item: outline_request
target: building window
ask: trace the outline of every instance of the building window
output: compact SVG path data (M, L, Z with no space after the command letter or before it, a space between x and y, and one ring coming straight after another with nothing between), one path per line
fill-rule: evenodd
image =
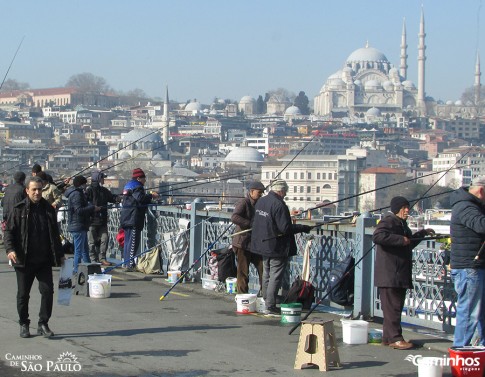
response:
M297 174L298 173L294 172L294 177L295 181L297 178Z
M307 186L307 193L311 193L311 186Z
M311 172L307 172L307 179L310 179L308 180L312 179L312 175Z
M304 180L304 172L301 172L300 175L300 179L303 180Z
M304 186L300 186L300 193L303 193L304 191Z
M322 173L322 179L325 180L326 178L326 173Z
M289 178L289 174L290 176L289 172L286 172L285 178L288 180Z
M316 188L316 192L319 193L320 193L320 186L317 186Z
M321 174L319 173L317 173L317 180L321 179Z

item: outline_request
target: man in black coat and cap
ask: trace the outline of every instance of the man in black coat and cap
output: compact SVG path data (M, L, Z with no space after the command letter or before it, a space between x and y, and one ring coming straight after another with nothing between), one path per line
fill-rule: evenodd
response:
M382 310L384 314L382 344L395 349L406 350L414 347L413 343L405 341L402 335L401 320L401 314L404 306L407 289L412 289L412 250L421 242L423 237L434 234L433 229L424 229L413 234L406 222L409 215L410 205L408 200L400 195L392 198L390 205L390 211L377 225L373 235L373 242L377 245L376 250L374 284L378 287Z
M19 171L14 174L14 183L6 187L4 195L2 202L3 212L3 220L5 223L7 219L15 204L16 204L25 198L26 196L24 184L26 176L23 172Z

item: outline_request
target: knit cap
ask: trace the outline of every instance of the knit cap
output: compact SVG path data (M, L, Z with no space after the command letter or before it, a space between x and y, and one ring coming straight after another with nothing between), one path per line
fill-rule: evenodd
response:
M400 211L402 207L407 206L409 207L410 205L409 201L405 198L401 196L396 196L391 199L390 206L390 210L395 214L396 214Z
M137 178L144 178L145 176L145 175L144 171L140 168L135 168L132 172L132 178L136 179Z

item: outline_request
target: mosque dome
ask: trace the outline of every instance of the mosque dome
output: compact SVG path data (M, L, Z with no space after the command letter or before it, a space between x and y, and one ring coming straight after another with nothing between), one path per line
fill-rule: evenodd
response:
M391 91L395 88L394 87L391 81L385 81L382 83L382 87L387 91Z
M154 143L163 142L158 132L154 132L153 130L142 128L136 128L129 132L122 138L122 142L134 142L138 141L143 142L150 142Z
M449 100L447 102L446 100L446 105L452 105L453 103L453 101Z
M260 152L255 149L251 147L244 146L235 149L228 154L223 161L228 162L250 162L254 163L255 162L260 163L258 162L263 162L264 159Z
M185 106L185 111L201 111L202 109L202 107L200 103L196 101L192 102L191 102Z
M213 109L212 109L209 114L210 115L217 115L217 110Z
M380 89L381 87L381 83L379 81L375 80L370 80L365 83L365 89Z
M373 108L368 109L366 113L367 116L380 117L381 115L381 113L379 109L375 107L371 107Z
M160 154L159 153L155 154L152 158L154 160L163 160L163 156Z
M361 86L362 84L361 80L358 79L354 81L354 84L357 86Z
M346 61L347 63L358 62L388 62L387 57L380 51L373 47L365 46L367 47L361 48L356 50L350 54Z
M414 83L408 80L404 81L403 80L402 84L404 87L404 89L411 90L415 89L415 87Z
M243 96L240 101L239 103L242 104L250 104L255 102L254 98L253 98L250 96Z
M120 159L126 159L131 157L129 153L125 151L126 152L122 152L120 155Z
M463 104L464 103L460 100L456 100L454 104L457 106L462 106Z
M285 115L301 115L301 113L300 109L296 106L291 106L287 108L285 112Z

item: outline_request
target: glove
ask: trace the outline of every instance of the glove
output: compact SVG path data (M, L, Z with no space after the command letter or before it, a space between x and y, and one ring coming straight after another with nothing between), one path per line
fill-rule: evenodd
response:
M311 231L312 227L308 225L302 225L302 232L307 233L309 233Z

